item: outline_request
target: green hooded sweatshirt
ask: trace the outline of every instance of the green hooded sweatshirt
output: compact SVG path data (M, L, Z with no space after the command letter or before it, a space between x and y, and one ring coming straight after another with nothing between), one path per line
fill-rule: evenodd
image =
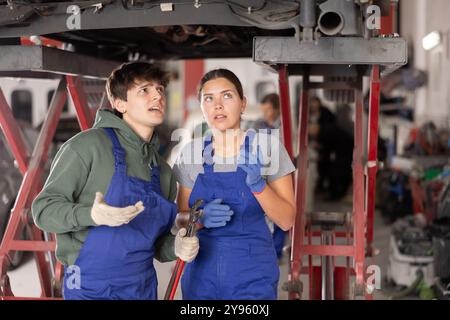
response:
M150 142L145 142L121 119L109 110L98 110L93 128L80 133L73 137L61 146L53 161L49 175L43 189L33 202L32 207L32 214L36 225L42 230L56 234L57 245L56 256L64 265L73 265L88 234L88 227L96 225L90 215L96 192L106 193L113 175L115 167L111 140L103 129L109 127L114 129L122 146L126 151L127 175L150 181L151 177L150 167L156 161L161 167L161 188L163 196L170 201L174 202L176 195L176 181L170 167L158 154L159 142L155 133ZM163 262L177 259L174 253L174 236L170 234L160 236L156 244L156 259Z

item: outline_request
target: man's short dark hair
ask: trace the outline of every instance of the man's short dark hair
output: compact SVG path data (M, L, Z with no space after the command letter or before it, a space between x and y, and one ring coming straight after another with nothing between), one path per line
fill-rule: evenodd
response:
M113 70L106 83L106 91L112 107L114 100L119 99L127 102L127 91L136 85L136 81L154 81L165 87L168 85L168 75L159 65L145 62L132 62L128 63L125 63ZM122 117L121 113L114 109L115 114L120 117Z
M266 95L262 98L261 103L262 104L270 103L276 111L280 109L280 104L279 95L275 93L271 93Z
M317 96L312 96L310 99L310 103L312 103L314 101L318 102L320 106L321 104L322 106L322 102L321 99Z

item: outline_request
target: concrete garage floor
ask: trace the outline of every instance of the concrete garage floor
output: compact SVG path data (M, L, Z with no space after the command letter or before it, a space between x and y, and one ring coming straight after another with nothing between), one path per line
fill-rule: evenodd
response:
M16 296L31 297L39 297L40 293L40 287L37 272L36 264L32 254L26 252L23 262L20 267L8 273L13 291ZM391 227L383 222L378 212L376 212L374 234L374 247L379 250L379 254L371 260L366 261L371 265L377 265L380 267L382 279L386 273L388 262L388 252L389 238ZM174 263L167 263L163 264L156 262L155 265L158 275L159 280L158 293L159 299L163 299ZM280 263L280 270L281 274L280 278L278 295L280 300L287 300L287 293L281 289L282 284L287 280L289 254L286 251ZM340 202L338 203L318 203L316 206L316 211L339 211L343 212L351 210L351 205ZM383 293L383 286L382 290L376 291L374 295L374 299L388 299L387 295ZM308 285L306 276L302 276L302 280L304 285L304 298L307 298ZM175 299L181 299L181 290L178 289Z

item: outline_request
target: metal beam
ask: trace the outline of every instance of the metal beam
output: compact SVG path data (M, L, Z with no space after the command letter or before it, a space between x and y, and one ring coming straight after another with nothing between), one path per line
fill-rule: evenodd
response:
M55 79L59 80L62 76L59 74L49 72L45 72L23 71L0 71L0 77L20 78L39 79ZM1 56L0 58L0 65L1 63Z
M303 245L302 249L305 255L324 256L350 256L350 257L354 256L354 252L355 250L354 246L348 245Z
M325 37L316 42L299 41L292 37L255 37L253 45L253 59L256 63L277 64L302 64L315 65L319 64L340 65L385 65L390 66L395 65L399 67L407 63L407 41L401 38L377 38L367 39L356 37Z
M222 3L218 2L208 3L200 1L200 5L196 8L193 1L176 0L170 2L173 4L172 11L162 11L160 4L154 4L149 8L142 10L135 8L125 9L121 0L104 6L101 10L95 10L94 5L91 9L82 10L79 15L79 26L72 26L77 29L69 30L70 22L70 18L75 20L77 17L69 15L66 12L70 3L59 3L52 4L52 9L63 14L48 15L43 18L27 21L29 23L15 26L13 23L8 27L0 27L0 38L37 35L43 35L53 33L82 30L143 27L175 25L219 25L242 26L251 26L251 24L245 21L234 14L227 3ZM289 28L291 21L286 21L284 24ZM11 18L11 23L17 21Z
M369 69L367 65L344 65L322 64L292 64L287 65L288 71L290 75L302 75L307 73L311 76L341 77L354 78L359 76L368 74Z
M340 82L334 81L332 82L320 82L310 83L309 86L310 89L319 89L338 90L353 90L360 84L353 82Z
M56 242L54 241L40 241L18 240L12 240L10 243L9 248L10 250L23 251L30 251L34 252L39 251L46 252L51 251L55 251L56 247Z
M119 62L111 61L92 57L54 48L42 46L25 46L13 45L11 46L1 46L0 67L0 72L10 72L15 73L19 71L31 71L48 72L67 75L79 75L84 77L88 77L102 79L106 79L114 68L118 66Z

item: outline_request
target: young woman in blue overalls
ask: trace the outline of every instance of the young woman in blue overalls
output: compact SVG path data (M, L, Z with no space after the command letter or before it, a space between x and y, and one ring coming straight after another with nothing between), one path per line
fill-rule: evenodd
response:
M202 112L213 134L203 138L202 149L202 169L196 176L192 188L182 183L193 167L181 163L183 155L177 160L174 171L180 182L178 205L181 210L186 210L198 199L203 199L205 203L197 235L200 241L200 249L196 259L186 267L182 280L182 289L183 299L276 299L279 270L272 237L265 220L265 214L283 230L289 230L293 225L295 218L295 204L291 173L295 170L290 160L287 173L283 176L271 181L262 175L262 156L260 148L254 144L256 137L255 131L244 132L240 129L241 121L241 114L245 111L246 103L241 83L234 73L225 69L219 69L208 72L200 81L199 94ZM215 170L216 155L225 158L233 157L238 161L235 171L221 172ZM225 139L226 133L231 134L232 139ZM284 147L280 144L279 148L286 154Z

